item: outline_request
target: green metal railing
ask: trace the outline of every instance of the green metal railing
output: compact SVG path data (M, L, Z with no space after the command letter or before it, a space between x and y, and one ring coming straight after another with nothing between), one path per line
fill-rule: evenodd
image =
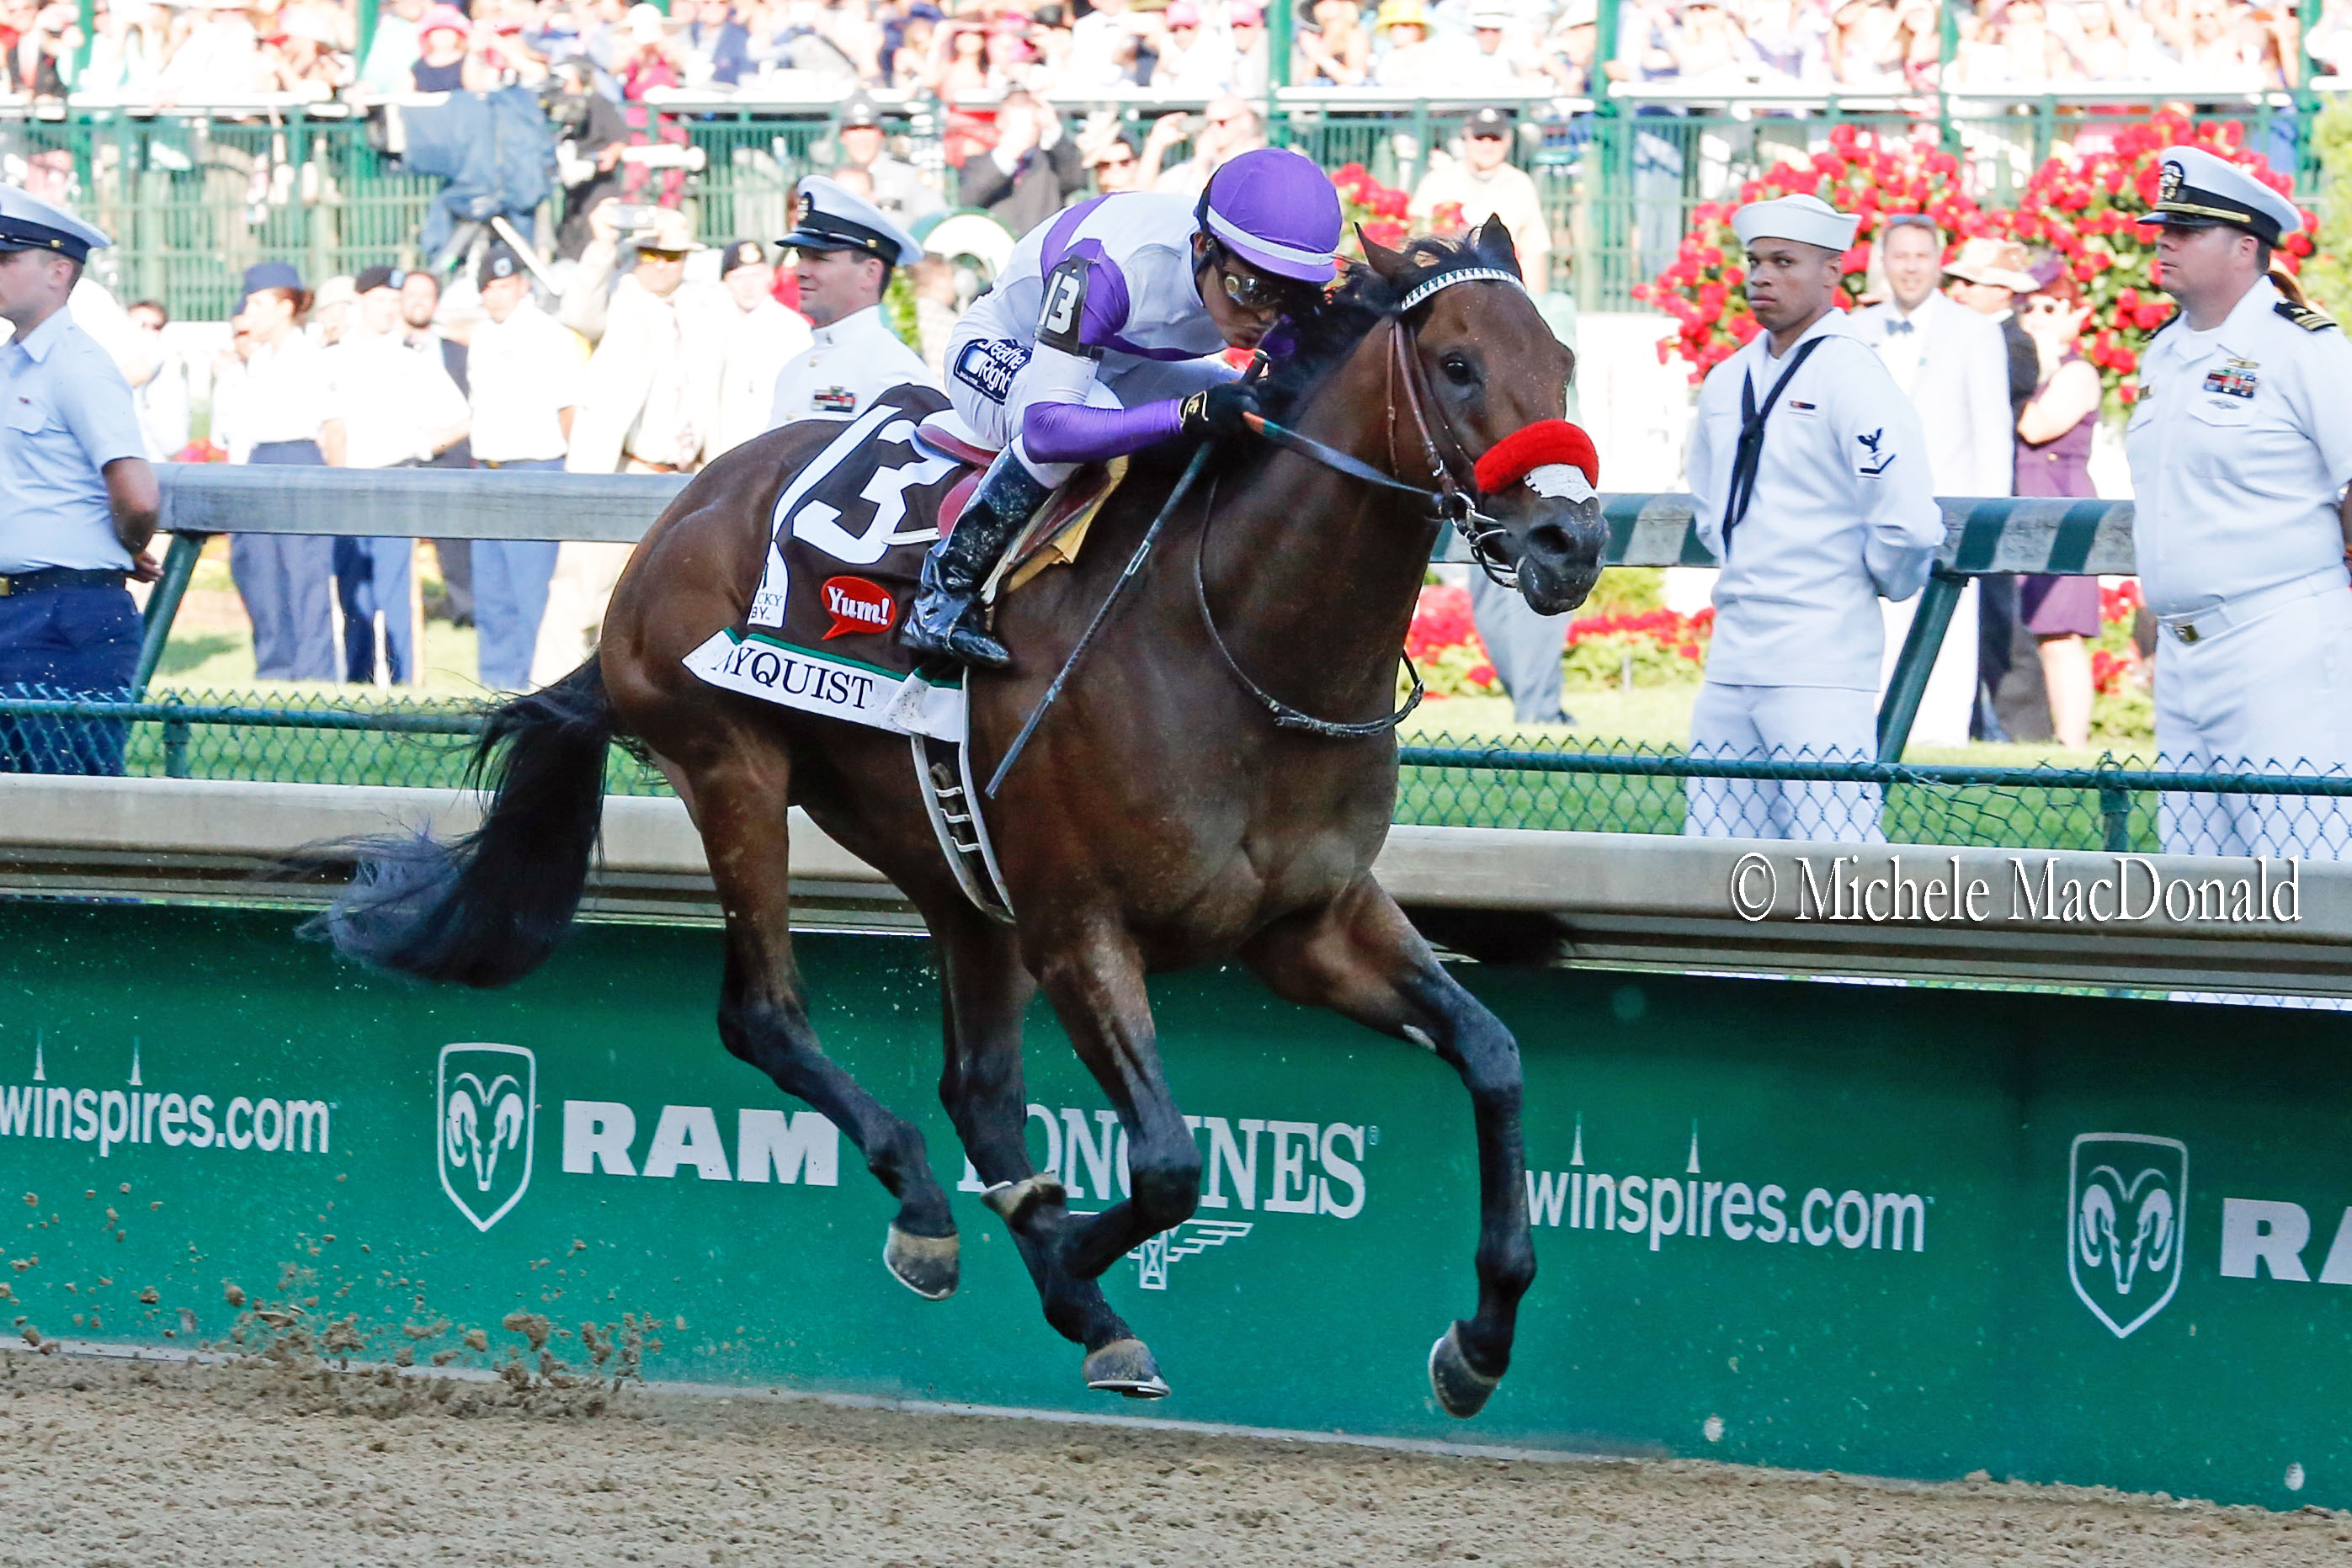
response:
M1399 823L1665 834L1713 830L1732 836L1763 836L1770 824L1736 814L1754 810L1690 788L1691 781L1766 781L1789 786L1800 800L1795 836L1848 842L1875 835L1895 842L2149 852L2161 848L2160 796L2170 795L2184 820L2263 800L2278 803L2269 829L2312 852L2352 853L2352 777L2294 772L2226 773L2155 769L2105 757L2091 767L1722 759L1641 746L1518 739L1502 742L1433 734L1402 747ZM341 698L168 693L152 701L115 703L26 695L0 698L0 768L74 756L73 729L110 725L126 731L125 772L141 777L456 789L466 786L486 706L471 702L353 703ZM607 789L624 796L667 793L661 775L615 748L607 769Z
M79 110L57 118L0 120L0 141L38 166L70 175L71 200L120 242L98 261L99 276L125 298L160 298L178 319L221 319L233 300L236 277L255 260L290 260L313 280L377 264L415 265L416 235L439 182L408 173L383 148L382 122L330 103L234 118ZM1795 110L1606 100L1593 109L1531 99L1516 156L1536 179L1554 239L1555 285L1571 287L1584 309L1631 308L1633 287L1667 265L1697 203L1726 198L1776 163L1817 150L1839 123L1904 136L1928 123L1967 161L1986 204L2007 204L2048 154L2144 119L2146 112L2080 108L2052 98L2001 103L1942 99L1917 110L1828 104ZM665 113L662 120L704 154L704 167L684 182L684 201L706 236L782 234L793 183L839 157L825 109L696 109ZM1382 183L1410 190L1460 124L1458 101L1275 103L1268 133L1330 167L1361 162ZM2322 100L2307 92L2208 111L2198 118L2240 123L2249 142L2295 171L2298 192L2309 199L2320 183L2311 125ZM898 125L916 157L934 156L944 116L936 104L916 103ZM1139 141L1164 105L1118 104Z
M5 138L38 166L70 169L74 205L118 240L92 264L95 275L125 300L160 299L177 319L225 319L245 267L261 260L289 260L310 282L376 265L417 265L417 236L441 180L409 173L382 149L382 125L329 104L270 118L132 116L111 111L5 122ZM688 183L688 203L702 233L713 235L782 234L791 187L803 172L830 163L829 121L734 112L677 118L707 162Z

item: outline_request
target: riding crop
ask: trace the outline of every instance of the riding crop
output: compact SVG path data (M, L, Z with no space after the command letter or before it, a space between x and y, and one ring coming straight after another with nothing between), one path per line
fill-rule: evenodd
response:
M1071 674L1086 654L1114 606L1140 570L1162 530L1203 469L1214 444L1202 441L1125 568L1037 706L1025 722L985 787L985 793L992 800L1049 710L1055 706Z

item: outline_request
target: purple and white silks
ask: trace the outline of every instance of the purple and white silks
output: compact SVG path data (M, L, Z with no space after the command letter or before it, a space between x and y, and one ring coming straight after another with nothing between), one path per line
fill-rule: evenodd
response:
M1020 437L1028 455L1039 462L1055 464L1098 462L1139 450L1177 434L1181 428L1181 402L1168 398L1130 408L1103 408L1082 404L1042 402L1029 405L1024 413Z

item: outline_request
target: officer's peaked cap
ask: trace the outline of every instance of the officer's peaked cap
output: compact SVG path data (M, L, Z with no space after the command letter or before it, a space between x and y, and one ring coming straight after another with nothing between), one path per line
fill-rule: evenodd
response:
M0 185L0 251L10 252L35 249L51 252L82 263L92 249L109 246L112 243L104 233L71 214L12 185Z
M830 178L813 174L800 181L794 212L794 228L779 241L784 246L814 251L854 250L894 265L909 265L923 258L923 247L879 208Z
M1855 215L1839 213L1820 198L1811 194L1798 194L1749 204L1737 210L1732 220L1733 230L1743 246L1769 237L1793 240L1841 254L1852 246L1859 218Z
M2224 225L2239 229L2271 246L2302 227L2302 214L2294 203L2262 183L2251 171L2199 147L2175 146L2158 153L2159 192L2155 208L2137 220L2139 224L2190 226Z

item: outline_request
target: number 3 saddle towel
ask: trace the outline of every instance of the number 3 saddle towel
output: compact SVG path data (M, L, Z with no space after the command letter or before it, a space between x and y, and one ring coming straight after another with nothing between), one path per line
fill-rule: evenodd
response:
M894 732L961 742L965 733L962 670L910 684L920 656L900 643L898 628L915 595L923 556L952 521L993 454L965 435L940 392L911 382L886 392L801 469L784 477L775 498L766 561L742 627L721 630L686 658L688 668L714 685L795 708ZM1044 507L1007 552L985 595L991 605L1049 565L1075 559L1085 533L1126 468L1119 460L1081 471Z

